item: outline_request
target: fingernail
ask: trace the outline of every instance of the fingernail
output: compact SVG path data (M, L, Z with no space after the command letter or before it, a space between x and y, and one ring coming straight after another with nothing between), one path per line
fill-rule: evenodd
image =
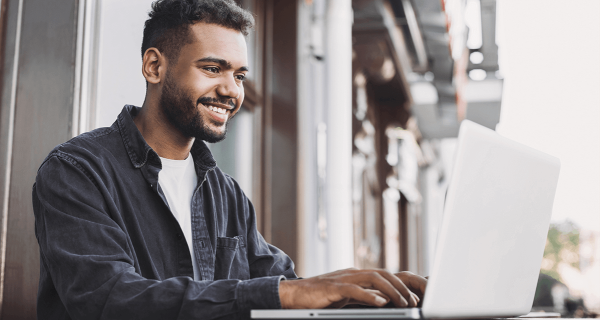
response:
M377 304L380 305L385 305L387 302L387 300L379 296L378 295L375 299Z

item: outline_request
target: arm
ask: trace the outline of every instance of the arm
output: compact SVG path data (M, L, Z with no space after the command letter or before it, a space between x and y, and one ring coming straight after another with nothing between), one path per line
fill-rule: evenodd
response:
M188 277L176 277L159 281L142 277L128 236L111 217L110 201L106 201L107 194L102 192L92 173L67 156L52 156L41 166L33 191L33 202L36 219L36 235L40 247L42 275L40 286L41 293L43 280L45 292L54 290L72 319L144 319L209 318L247 316L252 308L276 308L277 290L280 276L247 280L194 281Z

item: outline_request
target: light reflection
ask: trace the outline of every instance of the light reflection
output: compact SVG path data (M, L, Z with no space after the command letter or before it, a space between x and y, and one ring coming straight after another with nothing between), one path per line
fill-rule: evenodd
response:
M469 77L471 80L478 81L484 80L487 76L487 72L485 70L481 69L474 69L470 71L469 72Z
M470 59L471 63L475 64L479 64L483 62L484 58L483 54L481 52L477 51L470 53Z

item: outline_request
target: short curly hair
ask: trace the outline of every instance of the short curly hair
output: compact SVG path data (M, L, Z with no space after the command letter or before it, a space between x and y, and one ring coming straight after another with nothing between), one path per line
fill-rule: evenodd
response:
M190 32L190 26L198 22L216 24L228 28L239 31L246 36L254 24L254 17L250 12L241 8L232 0L157 0L152 5L152 9L149 14L149 18L145 23L141 52L142 57L148 48L155 47L171 61L177 61L182 46L191 43Z

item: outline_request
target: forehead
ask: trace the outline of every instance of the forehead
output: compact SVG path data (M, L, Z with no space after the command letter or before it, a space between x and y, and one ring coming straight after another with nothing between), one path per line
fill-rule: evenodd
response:
M191 43L184 45L181 49L180 58L195 60L210 56L226 60L231 63L234 68L238 68L242 66L247 66L247 50L245 38L241 32L213 24L200 22L190 26L190 31Z

